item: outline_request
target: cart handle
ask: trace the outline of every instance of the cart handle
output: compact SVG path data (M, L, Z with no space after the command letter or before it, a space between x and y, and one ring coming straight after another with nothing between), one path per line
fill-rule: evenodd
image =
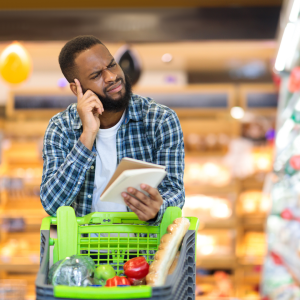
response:
M152 290L151 286L139 286L117 287L72 287L60 285L56 285L58 286L54 286L54 296L58 298L63 298L82 299L86 298L88 294L88 299L129 299L148 298L152 298Z
M132 212L115 212L117 213L112 212L106 213L108 212L102 213L104 212L95 212L84 216L85 217L76 217L76 220L78 225L90 224L95 224L99 223L107 225L110 224L119 224L123 223L128 224L135 224L148 225L148 223L144 221L139 220L136 214ZM50 225L57 225L57 217L54 217L51 216L43 218L41 226L41 230L48 230L50 229Z

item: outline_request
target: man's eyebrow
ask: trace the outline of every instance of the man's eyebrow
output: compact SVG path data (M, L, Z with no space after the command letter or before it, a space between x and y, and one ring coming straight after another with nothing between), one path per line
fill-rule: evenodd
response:
M102 71L97 70L99 71L95 71L90 74L89 77L96 74L100 73ZM112 59L108 65L107 67L111 66L113 63L115 59L113 57Z
M115 59L113 57L112 59L108 65L107 67L111 66L113 63Z

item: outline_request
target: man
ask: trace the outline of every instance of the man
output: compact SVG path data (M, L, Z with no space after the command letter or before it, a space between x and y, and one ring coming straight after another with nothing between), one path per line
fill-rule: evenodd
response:
M59 61L62 72L70 84L70 88L77 97L77 103L72 104L64 111L54 116L50 121L44 137L43 159L44 163L40 194L42 205L48 214L55 215L57 210L60 206L73 206L77 216L83 216L93 211L134 211L140 220L156 225L161 221L164 212L168 206L177 206L182 208L185 196L183 184L184 158L184 148L182 131L176 114L170 109L162 105L157 104L151 99L132 94L130 82L105 46L96 38L92 36L80 36L71 40L63 47L59 56ZM140 185L142 189L148 193L149 197L130 186L122 195L127 206L97 201L120 161L124 157L129 157L166 166L167 175L157 189L145 184Z

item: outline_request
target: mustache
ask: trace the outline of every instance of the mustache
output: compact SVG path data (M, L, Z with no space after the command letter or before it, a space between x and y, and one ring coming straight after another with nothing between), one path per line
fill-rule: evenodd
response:
M117 78L115 81L115 82L110 83L104 90L105 94L107 92L107 88L108 90L113 84L114 86L117 82L121 81L121 84L124 84L124 82L123 78L119 77L121 78Z

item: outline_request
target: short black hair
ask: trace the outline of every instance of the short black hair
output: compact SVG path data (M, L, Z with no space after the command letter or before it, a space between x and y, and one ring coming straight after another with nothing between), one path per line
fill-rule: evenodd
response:
M99 39L94 36L90 35L84 35L82 36L78 36L74 38L67 42L61 50L59 57L59 62L61 70L63 74L69 83L74 81L76 77L76 72L75 59L78 54L85 50L89 49L95 45L100 44L104 45Z

